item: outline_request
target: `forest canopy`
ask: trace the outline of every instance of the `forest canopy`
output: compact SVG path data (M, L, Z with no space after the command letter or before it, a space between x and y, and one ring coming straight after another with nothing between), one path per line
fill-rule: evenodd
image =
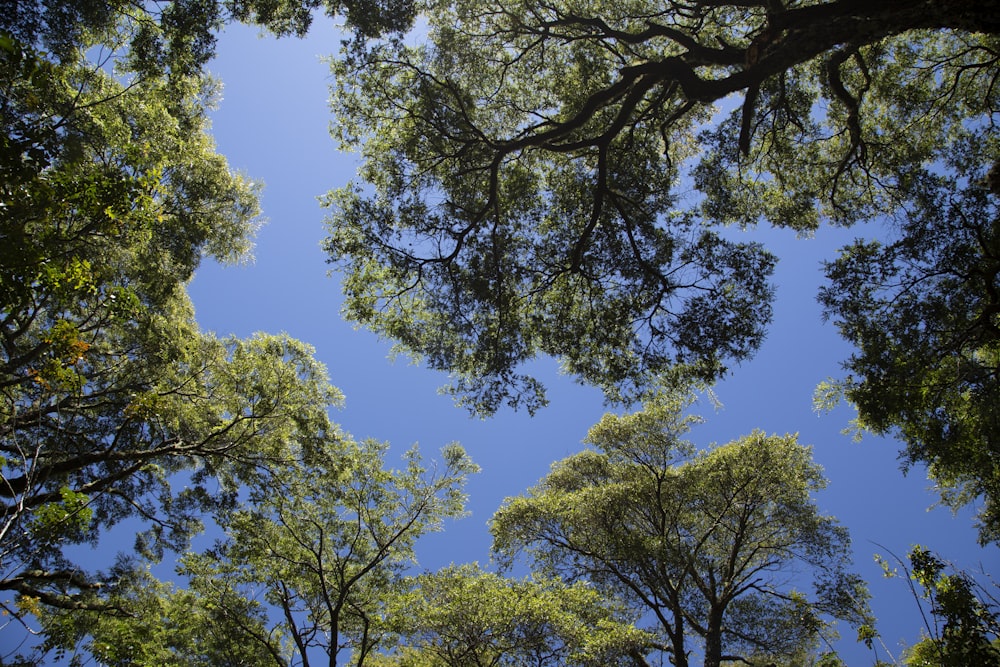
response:
M451 375L450 392L471 411L489 416L505 403L532 411L546 404L544 386L525 369L536 356L554 356L570 376L601 389L609 401L627 403L658 387L713 382L756 353L771 320L775 257L749 233L761 224L790 229L807 236L823 225L878 224L879 240L847 246L828 268L829 281L820 296L827 315L858 351L843 363L848 374L823 386L823 398L844 397L856 406L862 427L901 439L906 463L927 465L953 506L983 497L982 540L997 539L998 437L995 406L1000 386L998 187L1000 149L997 131L1000 13L996 3L959 0L908 2L838 0L824 2L690 0L661 3L459 1L426 5L426 38L351 40L333 64L334 133L344 147L361 152L360 181L329 193L328 259L343 275L344 315L395 342L401 351Z
M690 387L703 388L755 353L770 329L776 258L751 232L766 224L808 235L822 226L876 222L879 235L849 244L828 264L819 302L855 351L816 396L821 406L849 400L862 428L902 440L905 465L926 466L951 506L977 502L981 543L1000 540L997 400L1000 396L1000 155L996 130L1000 13L996 1L938 0L528 2L383 0L183 0L144 3L0 0L0 550L0 630L19 627L39 640L0 654L2 664L30 665L69 657L71 664L330 664L434 666L470 663L643 666L665 658L683 666L695 651L706 663L839 664L831 648L838 619L869 645L877 638L864 582L852 572L848 532L813 501L826 480L797 436L754 432L725 444L698 448L684 440ZM493 554L504 567L528 565L523 580L468 564L414 574L418 539L465 513L465 483L479 469L457 443L426 459L414 445L393 469L387 442L350 437L329 416L344 401L311 346L282 333L219 337L198 327L187 286L203 261L238 262L249 259L260 215L259 184L232 169L208 129L221 87L206 71L225 25L244 21L280 36L303 36L321 11L344 22L342 52L333 58L335 135L362 158L360 181L330 193L326 253L345 281L346 315L453 378L457 401L484 417L507 405L534 411L546 403L545 389L525 368L539 355L558 358L569 375L639 412L606 415L589 433L589 448L564 458L534 487L505 501L492 520ZM997 663L998 605L990 590L920 546L903 562L934 623L903 660ZM158 580L161 565L175 564L179 583Z

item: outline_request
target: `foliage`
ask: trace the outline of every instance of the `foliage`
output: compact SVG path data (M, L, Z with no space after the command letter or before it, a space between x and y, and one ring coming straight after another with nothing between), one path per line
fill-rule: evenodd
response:
M654 2L452 0L425 3L426 40L354 40L333 63L335 134L345 147L362 151L364 187L354 184L330 193L329 260L344 273L345 316L397 342L400 350L453 375L451 391L473 411L489 415L503 403L535 409L545 403L544 388L522 368L537 355L555 355L577 379L600 387L610 399L634 399L655 379L711 381L757 350L771 317L773 257L759 245L712 228L716 224L754 225L763 220L808 234L823 220L844 224L900 210L910 192L900 185L909 171L942 158L963 135L989 135L995 105L996 35L1000 22L996 4L967 0L910 2L835 0L816 2L685 0Z
M237 632L233 642L262 645L278 664L308 665L310 652L318 650L334 666L343 652L352 653L354 663L361 665L369 653L379 646L385 631L381 619L390 598L400 584L402 570L414 562L413 544L422 534L440 529L444 518L460 516L464 510L463 484L468 475L479 470L457 444L442 449L442 462L427 469L415 448L406 452L404 470L383 469L386 444L368 440L358 443L335 434L317 452L304 451L300 459L274 466L251 487L246 502L219 521L229 537L204 554L186 556L181 570L206 599L216 601L228 615L228 599L242 607L261 600L277 611L280 620L270 619L261 630ZM231 612L234 617L241 613L239 607Z
M619 619L597 590L581 582L569 586L557 580L511 579L480 570L477 564L449 567L413 578L413 589L396 599L389 613L389 618L395 619L402 646L380 664L399 666L425 664L447 667L536 665L540 667L559 665L632 665L630 654L642 652L651 637Z
M890 555L904 571L911 593L924 618L925 624L922 640L907 650L904 656L904 664L916 667L977 665L988 666L1000 665L1000 602L990 590L967 572L959 571L948 572L952 567L927 549L917 545L908 554L908 564L894 554ZM897 568L888 560L881 556L875 556L888 578L899 576ZM931 619L927 618L924 608L925 602L930 604Z
M906 183L913 204L900 221L895 240L886 243L858 241L842 250L840 258L826 266L831 284L820 293L827 313L858 350L844 365L849 375L829 387L857 406L859 426L874 432L898 437L905 444L904 463L926 465L947 503L955 508L982 498L978 514L981 542L996 542L1000 537L1000 452L994 444L1000 431L996 407L1000 399L1000 221L996 193L988 190L985 156L1000 154L995 137L987 136L985 128L957 142L947 158L945 174L929 168L911 173Z
M51 60L29 45L7 37L0 46L5 139L0 149L0 341L0 588L52 605L75 606L96 595L98 582L63 556L68 545L95 540L101 530L134 515L154 526L144 545L155 551L166 543L181 544L196 525L200 508L214 502L205 487L211 470L256 458L246 443L260 431L260 452L272 447L267 438L287 436L294 427L264 420L295 410L300 424L315 416L303 403L333 400L336 394L312 384L323 374L302 345L280 338L224 342L198 333L183 287L205 252L221 259L236 258L248 249L258 205L251 184L231 173L205 134L202 113L212 94L206 81L194 79L170 88L160 79L128 84L84 63L81 53L95 43L76 43L77 59ZM192 486L174 493L166 478L181 469L193 470ZM239 383L262 373L274 376L274 388Z
M73 560L73 544L96 543L105 530L129 518L137 518L147 529L137 535L136 550L149 558L158 559L165 549L184 549L190 536L201 529L203 513L227 507L235 500L238 487L284 456L293 443L308 447L329 426L324 407L338 398L306 346L283 337L261 335L245 341L220 341L208 336L173 339L181 346L172 357L157 363L116 359L118 374L104 373L80 401L65 399L53 406L41 405L32 419L10 420L4 469L4 494L0 589L39 599L47 605L68 608L103 606L101 591L111 575L90 572Z
M702 643L705 665L716 666L723 660L801 662L831 636L830 618L861 624L867 620L867 593L861 580L847 570L850 543L846 530L819 513L810 495L825 485L818 466L811 462L809 449L798 444L794 436L768 436L759 432L700 453L681 438L692 421L681 414L685 402L674 397L627 416L606 415L590 432L587 440L598 449L581 452L554 464L551 473L524 496L509 499L493 518L494 550L508 564L523 550L542 573L561 576L570 581L586 581L653 621L652 631L663 639L656 645L678 666L687 665L693 641ZM812 594L793 586L809 583L804 574L812 573Z
M258 336L244 341L222 340L198 332L184 287L204 255L231 262L248 255L258 212L255 184L232 172L207 135L206 111L216 98L216 85L199 71L210 51L200 36L216 26L192 3L135 6L129 3L14 3L0 13L0 109L4 132L0 152L0 589L17 595L4 609L22 622L47 608L107 607L114 574L89 571L74 559L73 545L94 543L108 528L134 518L139 552L156 559L164 548L181 549L201 524L201 514L230 504L240 481L292 443L304 443L328 426L325 407L340 400L308 347L282 336ZM161 39L154 48L143 36L153 29Z
M140 554L156 559L164 548L182 549L205 513L232 503L238 486L293 445L304 447L330 427L324 410L339 399L308 347L280 335L221 341L198 332L184 286L204 256L231 262L248 256L259 210L256 185L231 171L210 138L206 113L217 97L218 86L202 70L214 51L215 33L226 20L255 20L279 33L303 33L318 2L274 0L179 0L165 3L26 1L0 3L0 247L0 589L19 595L4 605L20 620L48 606L68 608L107 606L112 574L89 572L67 555L72 545L96 541L106 529L134 517L145 530L136 540ZM408 4L364 1L326 4L328 12L361 11L365 35L404 27L413 16Z
M44 651L77 651L108 664L307 664L310 650L363 661L400 631L414 642L395 656L401 664L441 664L440 639L457 626L489 638L457 637L491 661L510 654L613 665L659 651L686 665L692 637L703 642L707 665L730 659L783 662L810 661L832 618L866 621L864 586L846 570L847 535L808 498L823 480L795 438L756 434L704 453L679 440L688 427L675 400L626 417L608 417L590 433L594 450L565 459L529 496L509 501L494 520L497 553L507 559L526 548L547 578L519 582L463 570L424 576L415 595L401 578L417 537L462 511L462 483L475 468L457 445L444 449L442 468L426 469L414 449L402 471L384 470L385 444L348 439L331 424L325 410L341 399L307 346L281 335L221 340L198 331L184 287L204 256L232 262L247 257L258 211L256 188L215 152L205 118L219 87L202 72L225 21L250 21L281 34L303 34L317 9L345 16L356 36L335 65L340 138L365 151L369 191L356 185L331 194L330 259L347 270L348 314L457 378L453 391L473 410L489 414L504 402L536 409L545 391L521 366L540 353L560 357L568 371L617 400L632 400L653 385L713 380L758 348L770 318L772 255L710 224L771 222L807 233L826 219L840 224L895 213L899 242L853 245L828 270L827 311L859 349L838 387L856 405L864 427L903 436L910 462L927 462L955 505L984 495L983 540L996 540L996 204L982 178L997 153L995 134L998 11L994 2L831 2L504 3L482 0L416 4L409 0L181 0L162 2L0 2L0 589L15 597L0 603L17 622L42 624ZM945 625L911 654L995 658L971 583L928 556L913 566ZM189 590L159 582L127 559L102 572L83 567L75 555L117 526L137 527L136 556L149 562L186 547L206 516L218 517L228 539L183 561ZM404 629L385 621L395 595L420 610ZM783 585L794 564L818 572L809 595ZM419 10L427 16L429 45L400 40ZM623 615L652 614L649 635L618 624ZM712 104L740 96L724 118ZM486 606L483 592L518 604ZM435 602L471 594L461 608Z
M230 667L268 664L273 659L261 644L234 641L249 632L263 632L266 618L260 603L232 597L211 597L199 591L178 589L151 576L148 570L125 559L116 565L106 608L98 613L87 611L53 612L42 616L46 638L42 650L51 649L56 660L71 654L70 665L84 665L92 659L103 665L159 665L177 667L209 664Z
M82 662L90 657L107 665L306 665L325 653L324 663L334 665L345 650L360 666L389 632L382 619L390 601L403 586L401 571L414 561L413 544L424 533L440 529L442 519L462 514L464 499L461 489L467 475L478 470L457 444L443 448L441 465L426 470L414 448L407 453L405 470L387 470L382 467L387 446L373 441L356 442L332 427L321 442L284 449L247 476L241 501L220 511L215 518L228 536L203 553L189 552L180 559L177 570L187 583L187 589L160 582L137 559L123 559L107 577L106 603L99 609L37 610L46 640L40 651L71 652Z

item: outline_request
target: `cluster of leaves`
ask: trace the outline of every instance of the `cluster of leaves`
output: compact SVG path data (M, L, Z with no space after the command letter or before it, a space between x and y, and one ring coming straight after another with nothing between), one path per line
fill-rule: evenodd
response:
M444 568L415 578L409 591L394 602L390 617L402 639L403 648L371 662L374 667L444 667L536 665L542 667L561 665L599 666L632 664L632 655L643 653L652 638L624 620L621 611L613 609L597 590L581 582L569 585L561 581L541 578L517 580L482 570L475 564Z
M1000 665L1000 601L986 585L967 572L953 570L950 565L925 548L918 545L911 549L906 562L892 554L895 564L881 556L876 556L887 578L899 577L897 565L903 569L911 592L924 617L925 627L920 641L907 649L903 663L913 667L924 667L978 665L989 666ZM929 619L924 608L925 602L930 604ZM875 636L874 632L866 641L870 644Z
M383 619L394 596L403 587L402 571L414 563L414 541L424 533L440 529L444 518L460 516L464 509L463 483L477 468L457 444L443 448L441 464L426 468L415 448L406 453L406 468L390 471L384 468L387 445L373 441L358 442L332 428L320 444L287 452L292 458L276 458L261 466L246 484L244 500L214 517L227 536L203 552L189 552L180 559L177 571L188 583L184 590L159 582L134 563L121 562L105 608L96 612L71 611L40 614L49 646L91 656L105 664L212 665L308 665L319 656L333 666L345 652L360 666L374 649L383 648L389 631Z

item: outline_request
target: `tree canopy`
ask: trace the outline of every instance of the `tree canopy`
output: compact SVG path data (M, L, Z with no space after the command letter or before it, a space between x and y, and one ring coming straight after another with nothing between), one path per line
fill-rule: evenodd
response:
M323 655L323 665L344 664L345 654L353 665L363 665L368 654L383 647L384 617L388 603L401 585L402 572L415 562L414 543L423 534L441 529L444 519L462 516L464 508L463 486L468 476L479 469L455 443L442 449L440 461L426 467L415 447L408 452L403 470L388 470L383 467L388 444L369 440L359 443L347 440L318 453L309 453L293 465L272 468L263 484L252 486L247 504L220 520L228 538L201 556L189 556L183 569L201 588L238 593L237 600L263 600L277 609L278 622L272 621L267 633L242 633L241 642L263 644L275 657L286 653L288 657L273 664L309 666L311 655Z
M692 419L680 417L681 404L674 398L628 416L606 415L588 434L588 441L596 447L554 463L551 473L525 495L509 499L493 518L494 550L505 564L524 552L541 572L573 581L586 581L648 619L657 638L642 654L659 651L679 667L688 666L691 652L700 645L706 667L716 667L723 661L796 663L832 638L830 619L841 619L859 627L868 622L866 589L860 578L849 571L850 541L846 530L819 511L810 495L825 484L807 449L792 436L768 436L758 431L739 440L699 452L682 438Z
M441 529L443 520L464 513L463 483L478 469L455 443L442 449L441 460L425 465L415 447L406 453L403 469L385 469L388 444L369 440L359 442L332 428L319 445L295 448L263 465L246 483L240 501L217 512L213 518L226 536L206 550L185 552L178 560L177 572L187 584L181 588L157 581L142 567L121 567L107 594L108 604L96 614L77 611L40 613L49 647L82 655L92 655L103 664L236 665L274 665L278 667L345 664L364 665L372 653L386 649L393 626L384 619L391 604L406 587L402 571L415 563L414 544L421 535Z
M117 577L113 567L98 573L75 561L73 545L95 543L109 528L131 518L138 522L137 551L155 560L165 548L183 549L206 513L228 506L247 477L294 446L306 446L330 426L325 409L341 400L307 346L284 336L261 335L244 340L220 339L199 331L184 287L204 256L228 262L248 256L259 214L256 185L231 170L210 139L206 113L217 97L217 85L200 70L211 53L212 3L181 2L167 5L93 2L5 2L0 13L0 111L4 131L0 157L0 589L17 593L16 604L4 610L21 620L40 604L61 608L104 607L108 582Z
M980 540L985 543L1000 540L1000 367L1000 189L989 186L983 155L997 155L994 138L975 135L956 142L942 164L909 174L904 184L913 202L887 241L858 241L843 249L840 257L826 266L830 282L819 295L827 313L858 350L844 363L848 376L828 382L819 392L820 403L843 396L857 407L859 425L876 433L894 436L905 444L903 455L906 466L926 464L947 503L956 508L982 498L978 513Z
M522 368L537 355L553 355L574 377L602 388L611 399L634 398L658 378L713 380L758 349L770 319L772 256L760 245L714 227L719 224L754 225L762 221L808 233L824 220L840 225L897 212L911 199L905 175L946 157L959 139L976 146L980 165L993 162L992 115L995 111L996 33L1000 28L997 4L962 0L909 2L838 0L826 2L684 0L661 3L459 1L422 5L427 38L353 41L334 65L334 133L346 147L361 150L363 182L330 193L329 258L345 275L346 316L397 342L402 350L454 376L452 391L475 412L490 413L504 402L533 409L545 403L543 387Z
M446 448L436 469L411 450L401 471L384 468L385 443L346 437L326 413L342 400L309 346L284 335L219 338L199 331L185 287L204 257L231 263L248 257L259 212L257 184L232 171L211 140L207 118L220 88L204 71L224 23L244 20L281 35L303 35L318 10L345 17L350 34L334 64L337 137L362 152L364 181L329 194L329 261L345 271L346 314L455 378L451 391L472 411L489 415L504 403L533 410L545 404L544 388L524 368L537 355L554 355L571 375L625 404L665 387L712 382L758 349L770 322L774 255L739 231L764 222L808 234L824 223L886 222L880 241L857 241L829 263L821 303L856 351L823 396L852 401L862 427L903 439L906 464L925 464L954 506L982 497L981 541L1000 539L997 421L1000 153L996 130L1000 8L995 0L635 1L187 0L145 3L0 0L0 550L0 611L14 622L40 624L40 651L75 651L104 664L302 664L350 655L355 664L645 664L659 656L684 666L698 646L710 667L729 660L791 664L818 659L839 618L872 636L863 583L849 571L847 532L812 501L825 480L797 438L759 433L699 452L682 438L689 425L680 398L659 399L637 414L605 417L589 434L590 449L560 461L536 488L505 503L492 522L495 553L506 566L527 552L533 577L516 581L466 565L406 579L416 538L463 511L462 484L476 468L457 444ZM908 654L911 661L996 659L996 604L926 551L913 552L913 573L944 625ZM136 531L134 552L87 568L80 550L123 528ZM167 553L180 554L181 586L156 580L150 569ZM207 520L225 533L212 549L187 551Z
M203 483L208 474L259 458L299 426L317 417L311 404L336 401L336 393L315 383L323 374L303 345L280 337L223 342L198 332L183 286L204 254L231 261L248 251L258 210L253 185L230 171L204 131L204 107L211 101L212 87L207 80L192 76L169 86L162 77L126 83L81 57L102 42L83 37L64 58L51 58L31 44L4 34L0 46L3 86L2 205L0 209L0 339L3 345L0 360L0 474L0 587L53 604L78 605L74 591L93 591L97 583L62 556L67 545L95 539L101 529L134 515L154 525L148 547L157 550L163 541L182 543L208 499ZM177 495L166 479L182 468L193 471L192 487ZM246 444L260 435L259 451Z

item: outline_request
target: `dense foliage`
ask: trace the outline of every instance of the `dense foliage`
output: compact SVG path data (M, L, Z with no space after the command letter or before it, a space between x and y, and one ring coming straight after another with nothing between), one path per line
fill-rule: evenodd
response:
M67 609L107 607L109 584L120 578L120 566L98 572L79 563L74 545L96 543L107 529L131 518L138 522L137 553L154 560L166 549L183 549L206 513L228 508L242 483L296 447L309 447L329 426L325 409L340 400L308 346L279 335L220 340L198 331L184 286L204 256L232 262L248 255L259 212L255 185L231 170L208 136L206 111L214 103L217 85L200 70L211 54L222 6L207 2L154 3L4 2L0 17L0 116L4 130L0 156L0 587L17 595L3 610L20 621L43 605Z
M946 156L957 138L974 135L984 163L992 162L991 115L994 110L995 38L1000 20L995 4L959 0L911 2L837 0L828 2L682 0L660 3L456 1L426 4L427 40L351 42L334 66L335 132L344 145L364 153L361 176L371 187L349 186L331 193L330 260L345 273L346 316L398 342L403 350L453 375L456 396L476 412L490 413L505 401L533 409L545 403L543 388L521 368L540 353L557 356L573 376L602 388L610 398L633 398L665 375L712 380L757 350L770 319L772 258L763 247L712 227L718 223L751 226L763 221L808 233L824 220L842 224L897 211L907 198L899 183L908 171Z
M533 357L551 354L578 380L600 387L609 399L629 401L658 385L714 380L758 349L770 322L773 257L761 246L721 227L771 224L808 234L820 225L886 220L895 239L885 247L861 243L843 250L822 297L828 313L860 352L845 363L851 375L835 383L858 409L862 426L902 438L911 463L927 464L949 502L958 505L983 496L982 540L997 539L998 429L995 421L997 316L996 196L985 184L986 173L1000 158L997 134L1000 10L995 3L966 0L799 2L690 0L618 3L457 1L427 4L427 40L354 40L334 64L336 133L343 145L363 151L362 186L352 185L330 193L329 258L344 274L345 316L397 341L400 349L451 375L458 402L487 415L505 402L533 410L545 403L544 388L523 369Z
M613 608L600 592L582 582L568 585L563 582L539 577L519 580L484 571L475 564L449 567L413 578L410 589L393 603L388 616L399 635L401 647L388 656L373 661L374 667L401 667L423 665L430 667L510 666L535 665L542 667L569 665L592 667L634 664L634 656L641 655L652 638L625 620L621 611Z
M823 223L887 222L879 241L856 241L830 263L820 301L856 351L820 397L853 402L861 427L902 439L907 464L926 465L952 506L981 499L980 540L1000 540L1000 425L995 408L1000 396L1000 147L997 143L1000 8L995 0L633 1L185 0L162 2L0 0L0 548L0 605L5 618L40 634L40 644L0 655L0 663L26 665L69 656L72 664L293 665L349 660L356 665L647 665L664 656L681 667L699 650L706 665L835 663L827 650L839 618L874 639L864 584L848 570L848 533L812 501L825 480L796 438L758 433L701 452L685 441L684 401L668 391L635 415L608 415L589 433L591 448L558 462L538 486L504 504L492 521L495 554L505 566L527 553L532 577L518 580L465 565L408 577L418 537L463 512L463 483L477 468L456 444L429 465L412 449L402 470L387 469L385 443L352 440L330 421L327 410L342 400L309 346L281 334L222 339L199 331L185 287L204 257L230 262L248 257L258 214L257 185L231 170L209 138L207 116L219 87L203 70L227 21L251 22L280 35L303 35L318 10L344 17L351 32L334 64L336 133L345 145L362 150L364 181L330 193L328 255L345 276L346 314L454 377L453 393L474 412L490 414L505 402L533 410L545 404L544 388L523 369L538 354L558 357L568 372L621 402L720 377L759 348L770 321L774 256L734 230L768 222L807 234ZM938 624L905 657L911 664L997 663L997 604L977 581L918 548L908 569ZM134 550L91 567L80 556L114 530L135 534ZM179 583L161 582L151 573L166 555L177 556ZM190 549L207 521L223 535L211 548Z
M830 284L822 290L821 301L846 338L858 349L844 365L850 375L822 386L822 400L843 395L857 407L860 425L877 433L897 436L905 445L904 455L907 464L926 464L943 491L945 500L955 508L983 498L978 515L981 542L1000 541L1000 382L1000 190L989 190L983 144L995 140L976 134L958 141L940 169L927 169L909 174L905 183L913 204L897 218L897 228L886 242L860 240L843 249L840 257L826 266Z
M458 445L443 448L441 461L427 467L414 448L406 454L406 466L398 471L385 469L387 444L373 441L358 442L332 428L316 446L292 448L289 458L276 458L259 467L245 486L241 502L214 515L226 537L207 550L184 554L176 571L187 580L187 589L177 589L142 574L142 568L120 571L108 594L108 605L97 613L75 612L42 615L44 629L52 647L94 657L105 664L192 665L214 664L257 665L364 664L372 652L392 647L390 629L384 619L392 601L404 587L403 570L414 563L414 543L422 534L440 529L445 518L460 516L464 509L463 484L477 468Z

